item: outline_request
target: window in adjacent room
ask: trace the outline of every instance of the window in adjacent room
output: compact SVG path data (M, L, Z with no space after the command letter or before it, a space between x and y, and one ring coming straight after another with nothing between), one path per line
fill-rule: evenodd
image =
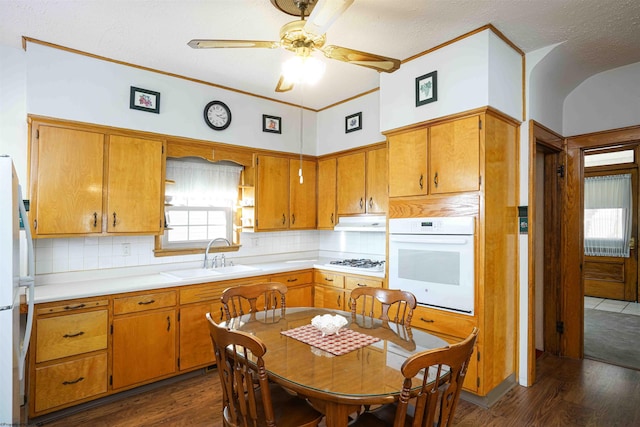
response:
M213 163L197 158L182 158L178 159L166 159L166 178L173 183L166 186L167 205L165 210L167 229L162 237L162 249L202 248L212 239L221 238L233 243L234 210L237 203L239 179L243 167L231 162L221 162Z

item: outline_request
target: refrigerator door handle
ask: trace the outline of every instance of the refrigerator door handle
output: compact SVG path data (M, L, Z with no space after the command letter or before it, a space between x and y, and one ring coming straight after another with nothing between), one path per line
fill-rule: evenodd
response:
M21 344L18 357L19 379L22 380L24 376L26 357L31 335L34 312L34 285L35 268L34 249L32 237L26 210L23 200L22 189L18 185L19 210L23 220L27 244L27 277L20 277L20 286L28 288L27 302L28 306L27 318L24 338Z

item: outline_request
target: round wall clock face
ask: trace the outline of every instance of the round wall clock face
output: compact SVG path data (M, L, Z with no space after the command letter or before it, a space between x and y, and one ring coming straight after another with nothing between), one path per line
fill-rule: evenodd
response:
M220 101L211 101L204 107L204 118L207 125L214 130L224 130L230 125L232 116L229 107L224 103Z

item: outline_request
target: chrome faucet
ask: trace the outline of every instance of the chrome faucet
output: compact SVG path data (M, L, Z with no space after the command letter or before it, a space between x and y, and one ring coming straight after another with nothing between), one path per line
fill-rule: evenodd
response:
M226 243L226 246L231 246L231 244L229 240L225 238L216 238L209 241L209 242L205 250L203 268L210 268L209 265L208 254L211 247L214 243L218 242L222 242ZM214 263L213 268L218 267L217 262L217 256L213 259ZM223 254L222 259L223 267L225 263L225 259Z

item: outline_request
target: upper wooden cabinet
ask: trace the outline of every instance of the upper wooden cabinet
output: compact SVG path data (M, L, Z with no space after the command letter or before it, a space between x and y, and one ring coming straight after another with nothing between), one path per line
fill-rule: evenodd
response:
M317 229L333 229L336 223L336 169L337 161L335 157L318 161L318 186Z
M255 231L316 228L316 162L306 160L302 162L304 182L300 185L298 171L301 161L282 157L262 155L257 157L256 177L256 184Z
M163 181L164 171L164 142L160 140L146 139L107 134L84 129L33 123L30 151L30 177L31 219L35 237L52 237L115 233L159 234L161 230Z
M388 139L389 173L389 197L423 195L427 195L429 177L427 169L427 156L428 128L419 129L391 136Z
M337 157L337 206L338 214L344 214L385 213L387 209L387 148L379 148L363 152L359 152Z

